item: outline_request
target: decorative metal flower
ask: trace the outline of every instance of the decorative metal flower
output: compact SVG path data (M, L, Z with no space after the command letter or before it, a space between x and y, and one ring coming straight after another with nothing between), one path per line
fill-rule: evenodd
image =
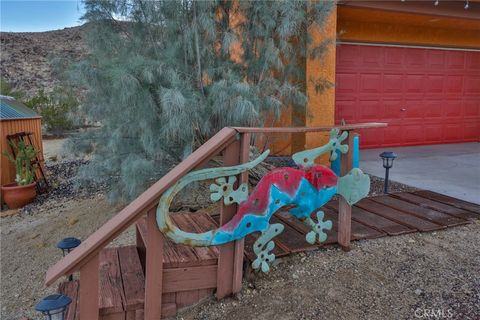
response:
M268 253L270 252L274 249L275 245L273 241L269 241L267 245L262 247L261 249L257 249L256 245L254 248L255 253L257 254L257 258L252 262L252 266L255 270L261 267L262 272L266 273L269 272L270 268L269 266L269 262L273 262L275 259L275 255L272 253Z
M216 183L210 185L210 189L211 193L210 197L213 202L219 201L222 197L228 197L233 191L233 186L237 179L235 176L230 176L229 175L228 180L224 177L217 178L215 181Z
M337 149L339 152L344 154L348 152L348 145L344 145L340 144L348 137L348 132L346 131L342 132L342 133L339 137L339 129L337 128L333 128L330 133L330 139L329 143L331 147L331 152L330 161L335 161L338 155L337 153Z
M327 234L323 231L326 230L331 230L333 225L331 220L326 220L328 221L323 221L324 216L324 212L320 210L317 213L317 221L319 221L312 226L312 231L308 232L306 236L306 241L311 244L315 244L318 235L318 241L320 242L324 242L327 238Z

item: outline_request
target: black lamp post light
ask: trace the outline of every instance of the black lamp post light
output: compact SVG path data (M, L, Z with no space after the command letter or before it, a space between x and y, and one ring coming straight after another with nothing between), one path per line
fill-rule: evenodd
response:
M44 298L35 306L35 310L41 312L44 316L44 320L64 320L66 308L73 301L69 297L64 295L58 294L54 294L48 296Z
M385 174L384 189L384 193L388 195L389 173L389 169L393 167L393 162L397 156L398 155L393 152L388 151L380 153L380 157L382 158L383 162L383 166L386 170Z
M81 240L78 239L73 237L68 237L63 239L57 243L57 247L62 250L63 257L64 256L65 256L69 253L75 248L79 246L81 244ZM73 281L73 276L69 274L69 281Z

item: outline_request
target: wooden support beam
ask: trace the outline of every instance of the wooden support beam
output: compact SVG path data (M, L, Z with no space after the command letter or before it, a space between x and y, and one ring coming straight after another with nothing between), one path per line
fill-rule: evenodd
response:
M243 240L238 241L232 242L219 246L219 253L217 277L217 288L216 295L217 299L221 299L230 295L234 292L234 286L238 291L238 284L234 285L234 277L237 281L239 272L241 282L241 270L242 266L238 267L234 267L240 260L239 255L243 256ZM235 165L239 164L240 160L241 144L239 139L231 144L225 149L224 156L224 165L227 166ZM220 209L220 225L223 225L229 221L230 221L237 211L237 205L233 205L225 206L221 200ZM241 252L236 251L241 248L242 248Z
M344 197L339 197L338 227L338 242L344 251L350 251L351 227L351 221L352 209L350 205L342 198ZM349 149L347 154L342 155L341 162L341 169L340 171L342 177L349 172L352 168L353 156L353 144L354 138L357 134L353 131L349 131L348 142Z
M156 220L156 208L148 210L147 217L147 235L146 264L145 287L145 295L144 318L146 320L158 320L161 318L162 308L162 300L163 258L164 238L157 225Z
M87 263L80 268L80 290L79 288L80 318L82 320L99 320L99 255L97 254L89 259Z

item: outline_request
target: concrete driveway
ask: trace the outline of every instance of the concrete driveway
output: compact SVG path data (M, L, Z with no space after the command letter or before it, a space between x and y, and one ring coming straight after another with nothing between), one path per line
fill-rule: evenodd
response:
M480 143L469 143L436 145L371 149L361 150L360 167L366 172L383 178L385 173L379 154L384 151L394 151L399 156L394 162L393 167L390 171L390 179L402 183L422 189L430 190L475 203L480 204Z

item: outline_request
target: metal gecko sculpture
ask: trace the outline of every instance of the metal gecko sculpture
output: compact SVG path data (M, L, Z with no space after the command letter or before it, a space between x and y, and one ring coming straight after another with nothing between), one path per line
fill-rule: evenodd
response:
M340 144L349 136L345 130L339 137L339 130L335 128L330 131L330 140L326 145L294 154L292 158L299 169L287 167L274 169L263 177L249 196L248 185L244 183L234 190L237 175L255 167L269 155L268 150L253 161L236 166L204 169L192 172L184 176L165 192L159 202L156 215L157 223L161 231L173 241L191 246L215 246L241 239L254 232L261 232L261 236L255 241L253 249L257 257L252 264L253 268L268 272L275 256L272 252L275 245L272 239L283 231L284 227L281 223L270 224L269 221L273 214L283 207L288 208L289 213L311 227L311 231L306 235L306 241L312 243L325 241L327 237L325 230L332 229L332 221L324 221L324 211L318 210L336 194L341 195L350 206L368 195L371 178L356 167L343 177L337 177L334 171L324 165L315 165L314 160L321 155L330 152L330 161L338 160L338 153L348 153L348 146ZM219 228L202 233L190 233L179 229L172 221L169 215L169 207L175 195L189 183L213 178L217 184L210 185L211 200L215 202L223 198L224 205L238 204L238 210L230 221ZM311 218L312 212L316 212L317 222Z

